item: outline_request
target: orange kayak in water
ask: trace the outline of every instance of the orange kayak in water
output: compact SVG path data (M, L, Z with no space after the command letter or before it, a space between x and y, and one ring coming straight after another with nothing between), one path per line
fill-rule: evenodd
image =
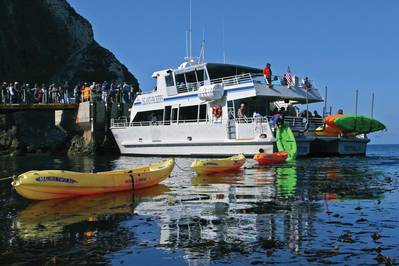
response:
M288 153L283 151L282 152L278 152L270 154L260 153L254 155L253 159L257 161L259 165L265 165L270 164L281 163L287 160L288 156Z

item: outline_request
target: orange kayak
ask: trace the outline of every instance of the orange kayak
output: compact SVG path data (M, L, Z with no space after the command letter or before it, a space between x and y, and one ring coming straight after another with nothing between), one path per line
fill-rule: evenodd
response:
M263 165L279 163L285 162L289 154L283 151L282 152L278 152L270 154L260 153L254 155L253 159L257 161L259 163L257 164Z
M343 116L343 114L336 114L334 115L330 115L324 118L324 123L329 126L332 127L336 128L337 127L335 123L335 119L338 117Z

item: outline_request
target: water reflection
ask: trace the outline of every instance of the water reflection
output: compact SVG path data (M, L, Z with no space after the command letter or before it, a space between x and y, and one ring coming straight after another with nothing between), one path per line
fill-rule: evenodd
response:
M157 196L170 190L164 185L158 185L158 186L132 193L131 191L103 194L92 196L88 196L65 199L61 199L33 202L16 216L14 223L14 229L18 232L17 236L26 240L52 240L63 237L64 230L67 226L83 222L91 223L89 222L110 221L114 215L132 215L135 206L146 199ZM82 233L86 236L93 237L95 233L89 230Z
M1 229L0 248L8 252L1 254L5 264L15 262L15 256L24 262L30 262L33 256L38 263L47 263L52 256L68 258L59 263L102 263L110 261L117 264L132 257L132 262L146 256L151 264L159 263L159 256L179 259L188 264L237 263L249 264L249 259L276 262L291 262L295 264L306 264L308 258L322 263L321 254L327 254L334 262L343 263L348 250L331 250L331 246L335 246L341 230L353 230L359 217L349 222L357 213L362 215L374 212L378 218L382 209L372 200L381 201L387 194L385 189L394 183L387 181L387 166L371 159L338 158L300 160L290 163L264 167L250 164L240 172L226 175L206 176L196 176L193 172L175 169L172 177L154 190L143 190L133 195L129 192L35 203L24 200L11 191L10 186L2 186L0 192L2 207L0 211ZM16 169L6 168L8 172L18 172L30 168L40 169L47 168L82 170L89 171L92 167L96 171L130 167L155 161L160 158L119 157L115 159L104 158L86 159L82 158L66 159L59 158L22 160L12 163ZM364 254L365 245L374 243L372 238L360 231L358 235L365 236L358 244L352 244L350 248L360 254ZM397 224L391 211L386 211L384 223L389 223L393 231ZM382 222L371 222L363 224L367 231L375 230ZM192 159L178 158L179 165L186 169L191 163ZM363 211L354 210L360 202L368 206ZM184 253L180 258L175 252ZM143 250L149 251L145 256ZM397 240L390 240L398 244Z
M361 176L367 171L356 171L349 167L343 167L337 170L336 165L324 165L325 169L309 167L308 162L299 161L274 167L255 167L236 174L209 176L192 176L192 186L180 188L172 188L168 206L163 208L155 202L144 203L137 207L136 212L141 215L149 215L156 213L159 218L161 230L159 244L165 250L184 249L188 261L207 264L214 260L221 259L230 253L234 254L238 252L242 254L266 251L271 254L277 249L287 248L294 254L299 254L304 240L316 234L317 215L323 207L324 194L336 191L342 194L370 199L369 194L378 195L382 189L367 189L366 184L371 185L370 180ZM173 182L179 183L178 176ZM302 180L298 183L298 174ZM368 175L376 175L369 171Z

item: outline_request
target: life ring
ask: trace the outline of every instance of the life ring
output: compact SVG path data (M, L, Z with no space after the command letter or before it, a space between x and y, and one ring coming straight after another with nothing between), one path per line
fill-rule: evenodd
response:
M222 115L222 108L220 104L217 104L216 106L212 108L212 112L213 116L217 119L221 117Z

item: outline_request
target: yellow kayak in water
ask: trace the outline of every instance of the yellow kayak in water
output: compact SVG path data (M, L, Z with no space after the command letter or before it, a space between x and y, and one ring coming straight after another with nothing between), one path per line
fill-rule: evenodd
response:
M218 173L227 172L238 171L242 165L246 162L246 158L243 154L239 154L231 157L220 159L199 159L194 161L191 166L195 171L198 174L214 174Z
M174 159L168 160L151 164L141 167L124 170L118 170L105 172L91 173L85 173L57 170L29 171L18 176L12 183L12 185L20 195L26 198L36 200L43 200L95 194L120 191L141 189L153 186L158 184L170 175L174 167Z

